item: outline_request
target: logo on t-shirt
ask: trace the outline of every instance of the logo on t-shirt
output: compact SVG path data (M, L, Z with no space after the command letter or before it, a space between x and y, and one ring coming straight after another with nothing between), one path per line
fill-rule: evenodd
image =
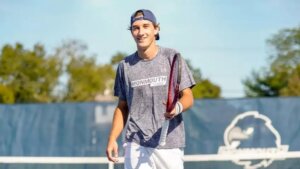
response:
M153 86L162 86L166 84L167 80L167 76L160 76L156 77L152 77L144 79L137 80L131 81L131 85L133 88L136 87L140 86L149 85L152 87Z

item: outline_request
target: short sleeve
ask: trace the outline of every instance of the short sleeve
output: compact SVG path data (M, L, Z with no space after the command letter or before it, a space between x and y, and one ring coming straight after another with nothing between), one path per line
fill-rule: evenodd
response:
M123 65L121 62L118 66L116 74L115 82L114 87L114 96L119 97L119 99L124 100L126 100L125 82L124 77L124 70Z
M186 88L191 88L196 84L192 74L186 62L183 58L181 58L182 60L182 74L181 81L179 89L181 91Z

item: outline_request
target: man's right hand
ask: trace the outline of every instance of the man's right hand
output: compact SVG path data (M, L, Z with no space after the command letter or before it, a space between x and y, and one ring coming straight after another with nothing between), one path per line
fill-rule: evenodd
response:
M117 162L119 161L118 158L118 143L115 141L109 141L107 146L106 153L108 160L113 162Z

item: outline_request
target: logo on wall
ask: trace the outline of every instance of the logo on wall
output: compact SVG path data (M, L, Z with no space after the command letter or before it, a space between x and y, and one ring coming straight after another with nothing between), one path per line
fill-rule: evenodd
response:
M281 137L278 131L274 127L271 120L267 116L260 114L256 111L250 111L237 115L226 129L224 133L224 142L225 146L220 146L217 154L227 155L237 157L232 160L235 164L244 166L245 169L256 169L269 166L274 160L271 155L274 155L289 151L288 150L288 145L281 145Z

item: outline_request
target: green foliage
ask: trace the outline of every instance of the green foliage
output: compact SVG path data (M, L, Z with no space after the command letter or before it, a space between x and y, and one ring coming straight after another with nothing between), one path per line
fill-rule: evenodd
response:
M290 76L287 80L287 85L280 90L280 95L283 96L300 96L300 63L292 72Z
M13 93L13 97L9 97L10 102L13 100L18 103L31 102L51 102L52 98L51 94L53 89L57 83L58 78L61 70L61 67L59 59L55 57L46 57L44 47L38 44L34 46L34 50L25 50L22 45L17 43L14 47L10 45L5 45L2 49L0 57L0 84L7 89L10 89L10 92ZM0 101L4 103L4 100Z
M106 95L111 93L113 86L113 81L115 76L115 72L113 65L107 64L101 65L96 63L95 56L88 56L86 53L86 45L76 40L64 42L60 47L57 48L55 55L46 55L43 45L36 44L32 50L24 49L22 45L18 43L14 46L9 45L5 45L2 49L0 57L0 103L18 103L39 102L76 101L93 101L97 95Z
M253 72L251 77L246 78L243 82L245 86L245 91L247 96L252 97L256 97L263 96L267 97L278 96L300 96L300 92L299 81L300 75L299 71L300 63L300 27L292 29L285 29L280 31L267 41L268 45L271 47L272 51L270 58L270 63L269 67L260 72Z
M280 31L271 38L271 39L267 40L267 42L271 48L273 52L270 57L271 62L271 67L281 67L283 66L288 69L297 67L300 63L300 26L295 28L289 29L284 29Z
M112 89L112 80L115 75L115 71L111 65L99 65L101 66L96 65L95 58L79 57L81 58L73 58L67 66L67 71L70 77L67 88L67 94L64 99L64 101L90 101L94 100L97 95L104 95L105 89Z
M33 102L37 103L52 102L61 102L93 101L97 98L104 96L112 96L116 65L127 55L124 53L119 52L112 56L110 64L97 64L96 56L90 56L86 54L87 46L83 43L77 40L67 41L57 48L56 52L51 55L47 55L45 49L41 44L37 44L31 49L25 49L22 45L18 43L14 46L8 45L3 46L0 56L0 103L26 103ZM187 63L191 70L197 84L193 89L195 98L213 98L220 97L220 88L212 83L209 79L204 79L201 74L200 69L193 67L188 60Z
M287 76L287 72L285 71L279 71L273 70L273 72L266 72L262 75L256 72L252 72L252 78L249 78L244 81L243 82L246 87L245 91L247 96L250 97L272 97L277 96L280 94L280 90L286 85Z
M115 71L112 64L106 64L102 65L96 63L96 56L89 56L86 54L87 46L83 43L79 41L73 40L64 42L62 46L57 49L56 55L64 59L64 65L65 69L64 73L68 74L68 79L65 85L66 86L61 97L61 101L70 102L94 101L98 95L107 95L112 93L113 82L115 75Z
M198 83L202 81L202 74L200 69L198 68L193 67L190 60L187 59L186 62L193 75L195 82Z
M204 79L204 80L199 81L193 88L192 90L194 98L219 98L220 96L221 91L220 87L214 84L210 81L208 79Z
M200 69L198 68L193 67L190 61L191 60L186 60L186 62L192 73L195 80L196 84L192 89L193 95L195 99L204 98L219 98L221 93L221 88L215 84L214 84L208 79L204 79L202 76Z
M111 65L115 66L116 65L121 61L127 56L127 54L120 52L116 53L116 54L112 56L111 61Z
M9 104L14 103L14 97L13 93L10 89L3 85L0 85L0 103L2 103Z

